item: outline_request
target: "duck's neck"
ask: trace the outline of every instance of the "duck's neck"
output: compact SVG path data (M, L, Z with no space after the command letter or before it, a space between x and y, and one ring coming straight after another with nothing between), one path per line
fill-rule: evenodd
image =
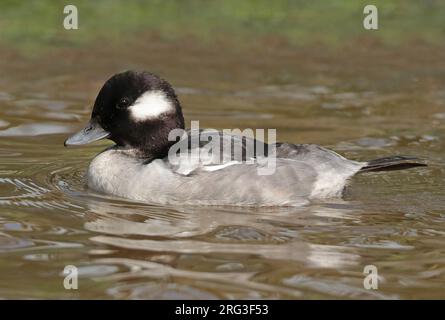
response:
M135 138L122 144L117 145L123 149L132 150L132 153L139 158L152 160L158 158L163 158L167 156L171 146L176 143L176 140L172 141L169 140L169 135L172 130L179 129L184 129L184 119L183 119L182 113L174 118L167 118L151 122L150 124L135 128L134 137Z

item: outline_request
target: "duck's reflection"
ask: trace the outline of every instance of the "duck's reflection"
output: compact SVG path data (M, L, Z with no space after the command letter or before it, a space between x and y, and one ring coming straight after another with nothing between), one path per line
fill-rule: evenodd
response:
M95 233L90 239L101 248L90 252L94 264L116 266L119 271L99 278L117 283L108 291L111 296L122 298L163 298L187 296L194 292L193 296L210 299L216 297L229 298L244 297L257 298L302 297L308 288L288 284L284 279L317 271L331 273L346 270L360 270L361 258L357 248L324 242L318 235L351 223L357 223L360 217L353 204L341 201L298 208L250 208L224 207L175 207L153 206L117 201L104 200L99 197L88 199L85 228ZM354 287L353 291L366 296L366 292Z
M180 208L127 204L97 200L89 202L89 221L85 223L85 229L102 234L90 238L94 242L117 248L155 253L164 253L206 255L238 255L241 262L245 257L254 256L269 260L291 261L324 268L338 268L357 263L358 257L351 248L313 243L304 239L301 235L301 231L311 226L321 226L330 222L323 218L351 219L351 214L344 214L345 207L319 206L300 208L274 208L252 209L205 207L188 207Z

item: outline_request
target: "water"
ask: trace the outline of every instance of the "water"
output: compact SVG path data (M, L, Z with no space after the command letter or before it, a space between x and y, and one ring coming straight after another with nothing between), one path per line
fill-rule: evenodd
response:
M178 44L152 40L149 45L133 44L109 54L109 48L99 46L86 49L63 49L33 59L10 55L8 61L1 59L0 132L0 298L198 298L363 298L368 299L445 298L445 97L443 56L436 49L427 48L420 51L390 48L368 51L362 47L327 52L318 48L301 49L278 45L273 51L265 51L261 44L248 50L223 47L186 46L176 55ZM91 105L100 86L111 74L127 68L144 69L160 73L176 86L188 121L201 120L201 127L224 128L276 128L280 141L319 143L353 159L364 160L396 154L414 155L427 159L430 167L401 171L362 175L354 178L344 198L318 202L299 208L248 209L227 207L173 207L137 203L98 194L85 187L84 173L90 160L109 143L70 149L62 147L66 136L80 128L88 119ZM76 265L79 271L79 290L64 290L63 270L66 265ZM379 273L379 290L365 290L363 268L375 264Z

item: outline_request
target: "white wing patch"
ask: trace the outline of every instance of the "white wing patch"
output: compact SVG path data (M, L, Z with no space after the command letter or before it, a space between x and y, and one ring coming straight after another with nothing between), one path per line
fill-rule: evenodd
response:
M132 118L136 121L142 121L150 119L154 119L158 118L162 114L167 113L175 109L172 103L162 91L148 91L141 95L129 109Z
M220 170L229 166L230 166L241 163L237 161L231 161L224 164L218 165L208 165L203 167L204 170L207 171L215 171Z

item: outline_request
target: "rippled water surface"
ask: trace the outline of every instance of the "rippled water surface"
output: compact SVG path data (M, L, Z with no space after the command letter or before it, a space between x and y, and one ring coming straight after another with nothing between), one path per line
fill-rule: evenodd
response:
M329 53L277 47L265 53L260 46L249 50L228 52L219 48L198 49L189 47L176 56L178 49L172 44L151 42L149 48L136 47L110 55L104 48L73 52L67 49L32 59L2 53L0 88L0 298L343 298L445 298L445 72L443 51L432 49L408 54L406 49L390 49L372 54L357 50ZM136 203L94 193L85 187L84 174L90 160L109 143L65 150L62 142L68 134L80 128L87 119L96 94L102 84L111 74L127 68L145 69L160 73L177 87L187 120L201 120L201 125L214 128L277 128L278 139L296 143L313 142L329 147L353 159L364 160L396 154L415 155L428 160L429 167L409 170L362 175L354 178L344 198L311 204L300 208L247 209L226 207L171 207ZM79 291L63 289L63 270L66 265L76 265L79 271ZM375 265L379 272L379 290L364 290L363 270L366 265Z

